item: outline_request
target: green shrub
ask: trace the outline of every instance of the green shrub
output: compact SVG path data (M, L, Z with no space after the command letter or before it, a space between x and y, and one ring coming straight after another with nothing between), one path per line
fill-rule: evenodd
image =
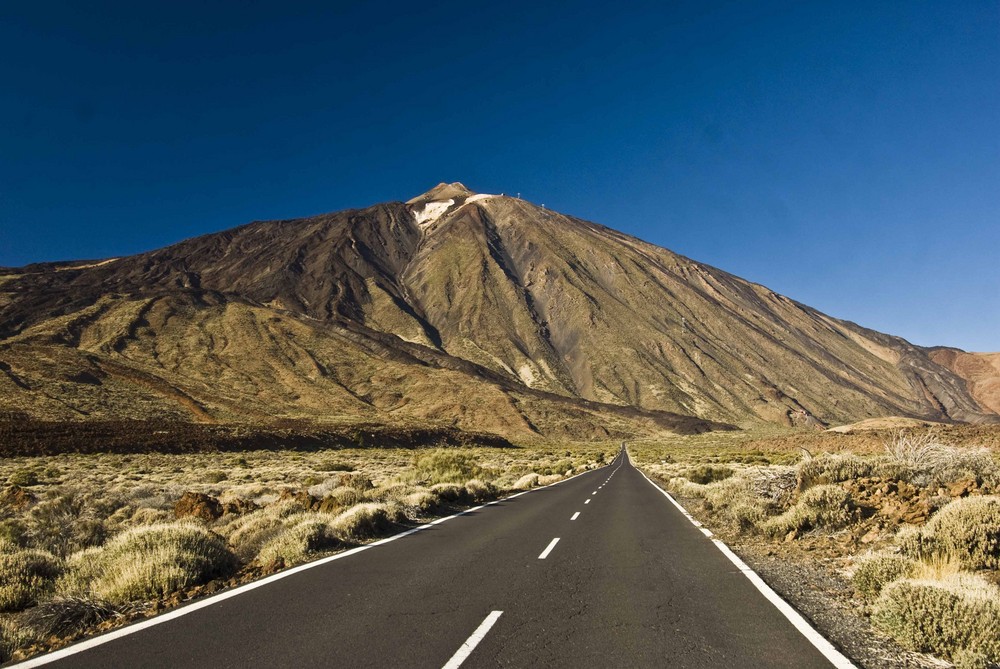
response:
M155 599L184 588L204 583L214 578L228 576L238 563L219 536L192 522L177 522L132 528L120 534L101 547L87 549L71 556L68 562L68 570L58 586L63 594L97 598L116 603Z
M36 604L40 598L52 591L55 581L62 574L63 566L59 559L46 551L20 548L7 542L0 542L0 611L17 611Z
M877 598L885 586L900 579L912 576L916 568L916 562L902 555L882 554L876 554L864 559L858 566L852 578L852 583L856 591L867 600L872 601Z
M872 621L910 650L933 653L949 659L962 655L967 662L978 656L992 662L1000 662L1000 590L983 579L969 574L960 574L941 582L904 579L885 586L874 607Z
M772 535L783 535L793 531L801 532L819 528L835 529L846 525L850 519L850 498L847 492L837 485L819 485L807 489L800 497L797 503L780 515L769 519L762 526L763 530Z
M935 556L946 559L953 559L969 569L1000 569L1000 496L976 496L954 500L938 511L923 528L916 533L912 531L896 539L905 553L918 557Z

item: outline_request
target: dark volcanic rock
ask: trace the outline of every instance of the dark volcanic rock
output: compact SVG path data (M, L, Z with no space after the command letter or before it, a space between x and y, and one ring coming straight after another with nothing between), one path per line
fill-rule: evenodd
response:
M175 514L177 518L195 517L208 522L215 520L222 516L224 512L223 505L215 498L203 493L189 491L183 494L174 507Z
M625 439L667 431L690 433L761 421L818 426L893 414L953 422L1000 420L978 397L988 397L988 373L976 366L976 397L955 369L970 369L900 339L824 315L765 288L613 230L509 197L476 195L460 184L444 184L415 199L301 219L258 222L135 256L97 262L39 264L6 271L0 285L0 412L61 421L140 419L261 424L282 417L442 428L500 434L507 438ZM357 446L372 445L373 438L360 428L354 436Z

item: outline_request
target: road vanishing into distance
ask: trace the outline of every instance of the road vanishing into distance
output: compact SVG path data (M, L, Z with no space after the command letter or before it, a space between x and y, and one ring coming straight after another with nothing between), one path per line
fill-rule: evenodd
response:
M74 647L30 663L54 659L55 667L327 667L615 667L796 668L851 666L847 660L824 655L714 542L632 465L623 450L610 466L479 508L404 536L211 602L157 624L88 648Z

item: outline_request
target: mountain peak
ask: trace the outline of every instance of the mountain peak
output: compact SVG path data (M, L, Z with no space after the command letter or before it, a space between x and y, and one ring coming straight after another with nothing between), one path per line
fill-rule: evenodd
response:
M452 199L463 198L476 194L460 182L446 183L442 182L427 192L422 194L407 201L407 204L415 204Z

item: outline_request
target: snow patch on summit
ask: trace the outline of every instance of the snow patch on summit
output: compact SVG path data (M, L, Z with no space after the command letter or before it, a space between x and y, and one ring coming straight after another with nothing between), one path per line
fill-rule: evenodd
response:
M422 227L426 227L430 225L439 218L455 203L454 199L450 199L445 201L436 201L428 202L421 210L413 212L417 223Z

